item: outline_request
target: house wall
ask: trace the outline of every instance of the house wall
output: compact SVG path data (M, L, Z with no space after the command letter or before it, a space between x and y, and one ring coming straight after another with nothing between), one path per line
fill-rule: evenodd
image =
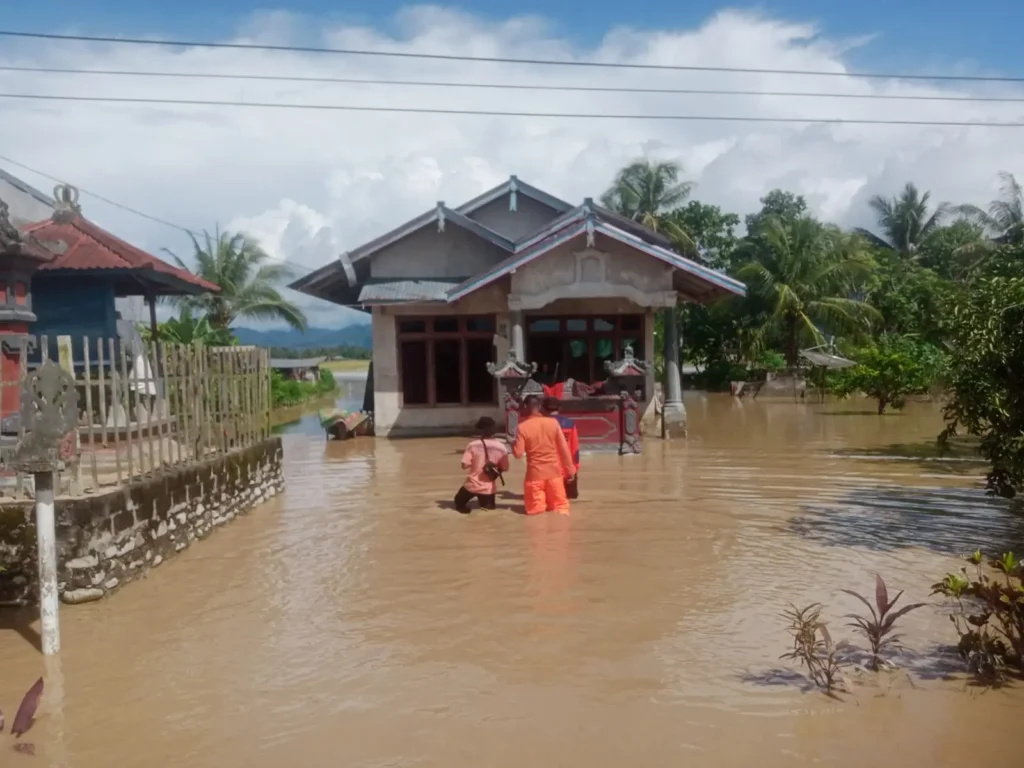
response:
M672 268L653 258L634 252L617 242L606 238L599 238L594 248L581 248L578 242L569 243L518 269L511 277L509 305L512 309L535 310L549 305L557 300L620 298L642 307L657 307L674 306L677 297L672 287Z
M469 217L492 230L512 240L518 240L535 233L557 217L559 213L546 205L522 194L518 194L516 211L509 211L509 196L506 195L474 211Z
M52 355L56 356L56 336L61 335L72 335L75 359L81 359L81 349L82 337L87 336L91 339L117 338L114 282L110 279L86 275L49 275L45 273L35 273L32 279L33 310L38 320L31 325L30 332L38 336L47 335Z
M484 271L509 256L508 252L449 222L444 232L439 232L436 225L429 225L374 254L370 267L370 278L408 279L439 278L465 278Z
M507 353L509 322L505 297L506 287L499 283L480 291L453 305L435 304L412 304L372 308L373 383L374 391L374 429L378 436L400 437L468 433L477 419L485 415L501 421L504 415L500 406L427 406L405 407L401 406L396 317L422 315L431 316L492 314L496 316L497 332L495 339L496 359L503 359Z

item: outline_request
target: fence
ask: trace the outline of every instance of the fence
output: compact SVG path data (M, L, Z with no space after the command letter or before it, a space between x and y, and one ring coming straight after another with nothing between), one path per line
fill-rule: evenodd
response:
M142 342L141 338L125 339L59 336L54 339L28 336L3 345L4 365L0 375L3 460L8 460L26 433L19 415L19 394L28 375L46 359L52 359L74 377L78 396L79 425L76 433L67 439L67 467L61 474L59 492L75 495L119 486L139 477L151 476L259 442L270 435L270 374L268 350L254 347L211 347ZM32 480L4 465L0 479L0 496L21 497L32 494Z

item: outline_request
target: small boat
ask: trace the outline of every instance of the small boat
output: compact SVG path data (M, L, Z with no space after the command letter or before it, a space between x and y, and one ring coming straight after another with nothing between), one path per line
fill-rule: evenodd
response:
M340 440L372 434L372 415L364 411L349 411L342 409L328 408L319 410L320 422L328 437Z

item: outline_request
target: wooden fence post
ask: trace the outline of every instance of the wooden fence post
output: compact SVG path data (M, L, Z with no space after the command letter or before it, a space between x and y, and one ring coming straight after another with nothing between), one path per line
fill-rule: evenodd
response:
M62 369L77 381L74 368L72 338L70 335L57 335L58 363ZM71 495L79 495L82 491L80 453L80 435L76 426L73 441L74 458L71 469L70 486Z

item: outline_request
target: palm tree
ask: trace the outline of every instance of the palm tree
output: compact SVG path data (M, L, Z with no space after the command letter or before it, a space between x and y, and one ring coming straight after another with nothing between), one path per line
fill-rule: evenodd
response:
M220 286L220 293L181 298L177 301L184 307L203 312L214 329L228 329L237 319L268 320L279 320L298 330L305 330L306 318L300 309L283 298L275 286L291 277L291 270L282 264L268 263L270 257L256 242L242 234L221 233L218 228L213 237L205 232L203 245L192 235L194 266L193 273ZM182 269L190 270L181 258L168 251Z
M993 241L998 244L1024 244L1024 190L1011 173L1002 171L999 175L1001 182L1000 197L989 204L987 212L974 205L958 205L954 210L972 221L981 225L993 235Z
M771 217L764 224L758 239L747 241L744 246L748 260L738 271L737 277L747 283L754 300L763 305L765 321L754 333L754 348L762 348L770 337L782 338L787 365L792 369L798 365L801 340L824 343L824 333L865 332L880 314L863 300L850 297L873 267L863 239L805 217L786 221Z
M646 160L637 160L619 171L612 185L601 198L602 205L655 231L661 232L673 241L680 251L695 251L695 244L687 232L678 223L663 215L685 202L693 187L694 183L678 181L682 170L677 162L653 162Z
M930 192L921 193L913 183L907 183L903 191L891 199L876 195L869 200L869 206L875 211L881 234L876 234L864 229L855 230L874 246L895 252L908 259L914 259L917 249L926 237L937 229L951 208L945 203L940 204L929 214Z

